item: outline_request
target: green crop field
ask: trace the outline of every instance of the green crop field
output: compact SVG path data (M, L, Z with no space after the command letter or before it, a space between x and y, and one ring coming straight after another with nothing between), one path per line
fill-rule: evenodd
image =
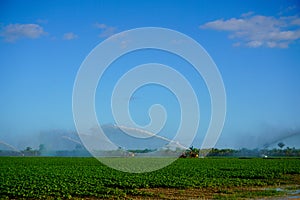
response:
M114 199L118 198L123 199L169 199L204 198L240 198L279 195L288 195L288 191L275 189L279 187L292 189L299 191L300 175L300 159L293 158L271 159L261 159L215 158L193 159L179 159L167 167L159 170L148 173L136 173L136 174L121 172L107 167L94 158L68 158L46 157L0 157L0 199L7 199L98 199L107 198ZM126 158L129 159L140 159L140 162L148 158Z

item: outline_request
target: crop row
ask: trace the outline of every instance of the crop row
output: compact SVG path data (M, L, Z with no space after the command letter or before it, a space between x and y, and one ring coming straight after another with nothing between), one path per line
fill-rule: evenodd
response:
M300 174L300 159L234 159L230 158L214 159L210 158L206 159L179 159L167 167L154 172L137 174L121 172L110 168L102 164L97 160L93 158L45 158L39 157L35 158L21 157L0 157L0 198L64 198L66 199L74 197L98 197L121 196L140 194L137 189L140 188L189 188L212 187L255 186L261 186L281 184L290 182L288 174ZM141 160L148 158L132 158Z

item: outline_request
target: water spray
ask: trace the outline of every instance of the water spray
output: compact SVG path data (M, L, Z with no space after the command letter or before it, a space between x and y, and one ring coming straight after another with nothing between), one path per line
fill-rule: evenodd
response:
M82 143L70 137L66 136L63 136L61 137L72 142L82 145Z
M153 137L157 137L155 138L161 139L168 142L169 143L173 143L180 147L180 148L187 149L189 148L182 145L177 141L172 140L168 138L158 135L149 131L137 128L123 126L121 125L113 125L114 128L117 128L123 130L132 131L136 133L146 134L147 135Z
M0 144L2 144L8 147L14 151L20 153L22 156L23 154L23 153L15 147L14 146L2 141L0 141Z

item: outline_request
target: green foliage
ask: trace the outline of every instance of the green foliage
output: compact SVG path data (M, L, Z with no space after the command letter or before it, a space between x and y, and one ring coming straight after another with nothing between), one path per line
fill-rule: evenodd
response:
M278 145L281 149L286 145L282 142L279 142Z
M106 167L94 158L61 158L53 157L49 158L41 157L0 157L0 199L10 198L15 199L23 198L38 199L55 199L60 198L65 199L90 197L91 198L112 198L110 197L124 198L128 195L137 196L147 195L138 190L140 188L175 188L179 189L190 188L215 187L252 186L265 186L287 183L292 183L289 174L300 174L300 159L245 159L227 158L217 159L213 158L197 159L179 159L171 165L160 170L148 173L137 174L133 174L122 172ZM142 160L148 158L133 158Z

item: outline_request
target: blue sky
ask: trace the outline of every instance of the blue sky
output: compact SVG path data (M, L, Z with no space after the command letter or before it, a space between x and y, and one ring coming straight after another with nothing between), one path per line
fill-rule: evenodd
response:
M202 45L210 55L218 67L223 79L227 95L227 116L223 132L216 147L252 148L263 145L274 138L300 131L300 55L300 28L299 3L295 1L254 1L249 1L1 1L0 6L0 114L0 140L22 148L29 145L37 146L39 142L35 137L43 131L48 132L52 130L75 130L72 113L72 91L77 72L84 59L95 46L113 34L130 29L142 27L164 27L184 33ZM108 105L109 91L120 76L134 65L150 62L156 62L170 65L187 76L196 90L201 103L201 120L199 133L194 142L195 147L199 145L207 128L210 116L209 97L203 81L193 70L181 67L189 64L167 53L151 50L131 54L117 61L103 79L103 86L99 85L98 91L106 91L96 95L96 110L102 124L114 123ZM161 88L153 86L137 91L131 104L133 118L140 124L146 124L149 120L147 113L149 106L154 103L165 104L170 118L161 134L166 136L177 129L179 118L178 103L171 94ZM295 137L290 142L290 146L300 146Z

